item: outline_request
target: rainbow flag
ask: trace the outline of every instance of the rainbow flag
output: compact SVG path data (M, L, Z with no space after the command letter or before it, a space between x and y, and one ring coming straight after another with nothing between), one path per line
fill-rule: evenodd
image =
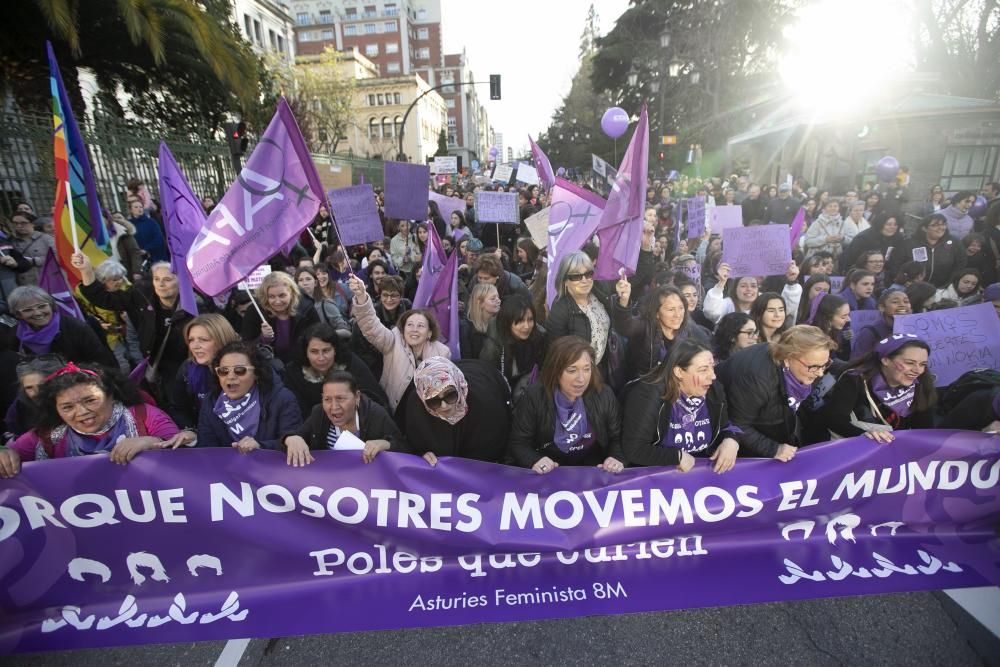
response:
M74 117L51 44L46 42L50 71L50 85L52 97L54 162L57 184L54 212L56 248L58 259L74 287L80 280L79 272L71 265L70 259L74 250L72 225L67 198L67 182L71 191L76 234L80 249L89 257L95 267L110 256L109 232L102 215L85 145Z

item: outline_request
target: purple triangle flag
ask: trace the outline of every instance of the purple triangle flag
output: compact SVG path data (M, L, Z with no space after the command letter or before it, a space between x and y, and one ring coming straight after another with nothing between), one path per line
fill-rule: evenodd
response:
M557 178L551 194L549 218L547 254L549 261L549 266L547 282L547 303L550 307L556 296L555 278L560 262L565 255L580 250L595 234L606 201L595 193L584 189L571 182Z
M800 208L793 220L790 230L790 244L793 251L799 238L803 231L805 226L805 209L800 207Z
M310 154L287 101L281 97L276 112L238 177L212 212L187 254L187 265L195 286L207 295L216 296L237 284L282 248L295 240L316 215L325 195Z
M128 379L135 384L138 385L144 380L149 361L147 357L142 359L128 375Z
M61 315L74 317L81 320L85 319L77 302L74 298L53 251L50 247L38 278L38 286L50 294L55 300Z
M555 184L555 176L549 159L529 134L529 140L534 164L542 189L546 191L550 190Z
M422 268L421 275L413 301L413 307L418 308L426 307L429 302L438 278L445 264L446 260L441 243L434 225L427 223L428 238L422 261Z
M597 232L600 242L600 250L595 269L595 280L610 280L618 278L620 269L624 268L627 275L635 274L642 239L643 219L647 181L649 135L647 110L644 104L637 125L615 177L607 203L602 213Z
M166 238L171 254L171 268L178 281L180 307L193 316L198 316L197 301L194 292L192 278L185 259L191 246L205 225L206 216L199 200L189 185L165 142L161 142L159 150L159 190Z
M425 307L433 312L439 324L443 340L451 352L451 359L461 359L460 347L457 280L459 252L454 251L445 263L437 278L428 302Z

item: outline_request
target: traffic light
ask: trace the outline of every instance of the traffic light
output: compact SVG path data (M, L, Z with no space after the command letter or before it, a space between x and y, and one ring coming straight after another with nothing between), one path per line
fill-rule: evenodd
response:
M658 154L658 158L660 162L664 161L665 157L665 152L663 151L659 151Z
M497 74L490 75L490 100L501 100L501 75Z
M246 124L243 120L237 123L227 123L226 128L226 137L232 156L241 156L245 153L248 146L248 139L246 135Z

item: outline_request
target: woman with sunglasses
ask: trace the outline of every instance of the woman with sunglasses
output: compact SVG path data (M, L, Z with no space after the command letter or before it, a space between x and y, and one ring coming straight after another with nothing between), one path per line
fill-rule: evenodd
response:
M827 427L832 438L845 438L862 435L880 443L892 443L896 429L933 428L932 409L936 401L936 392L932 376L928 373L929 345L913 334L894 334L878 342L874 350L851 363L838 378L817 412L817 419Z
M925 270L924 280L932 284L939 289L946 287L955 271L965 266L966 256L964 246L948 232L948 221L943 214L933 214L923 220L911 238L904 242L897 252L892 252L887 269L887 275L895 275L903 263L910 261L919 262Z
M343 370L333 370L326 374L321 383L321 401L312 408L308 417L296 433L283 438L282 447L287 453L287 465L298 467L310 464L314 459L311 451L334 450L354 450L361 449L364 462L369 463L382 451L407 451L404 438L398 427L383 407L363 394L353 375Z
M714 462L713 470L721 474L733 468L739 449L740 430L730 423L725 392L715 373L715 360L709 347L702 341L687 338L674 346L665 364L630 387L624 405L623 448L629 464L644 466L676 466L682 473L691 470L697 457L705 457Z
M750 347L759 343L759 338L756 324L747 313L735 312L723 316L716 327L712 340L713 355L717 363L725 361L735 352Z
M451 456L502 464L507 444L510 421L510 389L501 374L485 362L477 359L464 359L453 362L444 357L436 356L422 361L415 370L413 382L400 403L394 417L405 433L412 453L422 456L430 465L436 465L438 457Z
M744 432L740 443L746 455L789 461L794 457L800 443L797 410L811 392L813 382L823 376L830 364L830 354L838 345L815 326L797 324L781 334L775 341L759 344L734 354L720 369L729 403L729 415L734 425Z
M302 416L297 400L290 390L275 382L271 365L256 345L239 340L225 345L217 352L211 363L219 384L204 400L200 411L198 427L198 447L232 447L244 454L259 448L275 450L279 449L281 439L285 434L296 432L302 424Z
M179 445L192 445L194 438L190 432L180 432L168 415L153 405L145 403L133 385L115 370L88 365L80 366L70 362L44 379L39 389L38 401L40 413L36 427L16 439L9 448L0 448L0 477L11 477L20 470L20 462L107 453L113 463L126 464L141 452Z
M576 336L587 342L595 352L595 362L600 366L604 361L612 326L611 313L613 308L610 302L594 291L594 266L589 256L582 252L573 252L565 256L560 263L555 279L557 295L544 322L551 340L567 336ZM627 301L622 302L619 295L619 304L623 307L629 306Z
M621 415L618 402L611 388L604 384L597 366L594 351L586 342L574 335L557 339L551 344L541 372L541 382L528 388L514 412L509 441L509 452L515 463L539 474L547 474L561 465L578 466L595 466L607 472L618 473L624 469L624 457L621 447Z

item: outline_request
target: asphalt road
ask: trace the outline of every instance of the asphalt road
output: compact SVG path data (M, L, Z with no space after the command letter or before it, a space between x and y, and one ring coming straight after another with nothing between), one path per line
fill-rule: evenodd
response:
M321 665L514 665L638 665L642 664L729 665L874 665L1000 665L1000 640L941 592L843 598L628 615L426 629L307 636L251 641L239 661L240 666ZM216 665L226 642L207 642L127 648L30 654L0 658L2 665L97 667L148 665Z

